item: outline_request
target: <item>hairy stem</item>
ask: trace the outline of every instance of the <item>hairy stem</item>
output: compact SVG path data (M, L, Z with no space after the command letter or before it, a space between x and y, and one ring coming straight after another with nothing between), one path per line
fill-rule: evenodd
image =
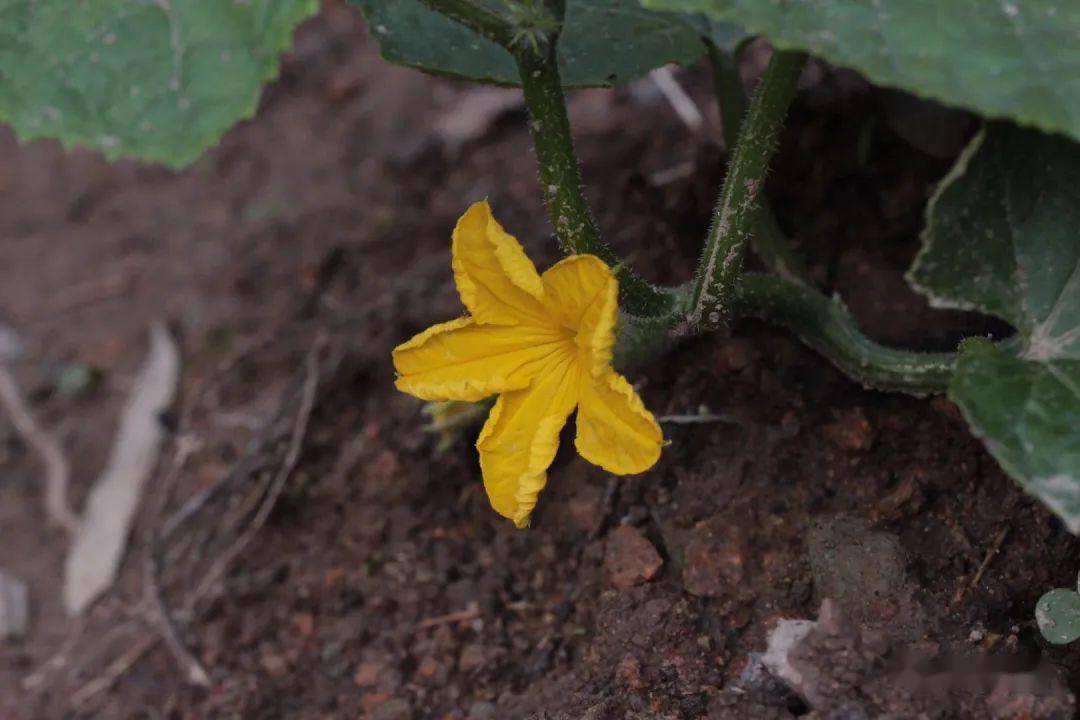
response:
M955 353L927 353L894 349L881 345L862 334L846 307L838 300L831 300L820 292L803 284L756 273L746 273L739 280L734 297L735 315L756 317L785 326L847 374L865 386L882 390L899 391L920 395L946 391L956 364Z
M745 245L755 226L758 196L788 108L794 97L798 80L806 58L805 53L777 51L773 56L750 105L749 111L740 128L737 142L732 152L727 174L713 214L713 219L696 273L688 321L697 332L716 328L732 318L732 302L736 284L742 268Z
M601 238L598 226L584 198L580 170L574 150L569 122L555 54L555 41L536 50L524 44L516 48L515 55L519 69L525 101L530 117L530 128L538 164L541 188L550 218L563 251L567 253L593 254L615 269L619 281L620 307L635 316L654 317L672 313L674 303L671 294L649 284L622 264L616 254Z
M809 272L802 257L791 247L780 226L767 197L762 194L753 235L753 247L764 264L775 273L787 279L810 283ZM729 151L735 146L745 110L745 92L739 75L737 51L727 52L706 39L709 58L712 66L715 92L720 108L725 143Z

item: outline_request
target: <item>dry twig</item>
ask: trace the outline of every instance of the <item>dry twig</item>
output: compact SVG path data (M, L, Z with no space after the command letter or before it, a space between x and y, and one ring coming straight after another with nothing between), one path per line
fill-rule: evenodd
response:
M262 498L252 520L236 539L214 560L193 589L188 592L174 612L170 612L161 593L159 581L165 542L203 509L211 499L218 497L258 471L266 462L261 457L280 435L282 416L277 416L267 423L261 436L266 442L253 442L244 458L220 481L191 499L163 524L152 540L144 560L144 615L157 632L141 636L99 676L82 685L71 697L71 707L80 707L111 687L160 641L164 642L191 682L202 685L210 684L210 676L181 640L181 624L190 623L195 617L199 604L264 525L298 462L316 401L321 374L320 356L327 345L325 333L320 333L307 357L300 394L299 406L285 435L289 438L288 448L278 468L268 483L255 490L255 495ZM193 448L186 449L181 439L163 487L170 488Z
M13 376L5 366L0 363L0 403L7 412L17 433L40 457L45 467L45 507L50 520L70 533L74 532L78 526L78 519L68 502L68 491L70 467L56 438L41 428L24 402Z
M968 590L976 587L993 559L999 552L1005 538L1009 531L1009 527L1006 526L996 534L982 562L970 582L959 587L954 594L951 602L954 606L959 604Z

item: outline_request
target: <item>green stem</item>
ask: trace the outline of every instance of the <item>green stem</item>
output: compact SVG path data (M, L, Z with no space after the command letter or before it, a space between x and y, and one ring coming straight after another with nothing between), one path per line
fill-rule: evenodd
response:
M539 168L540 184L549 215L562 249L566 253L593 254L615 269L619 282L620 306L631 314L644 317L654 317L672 313L674 302L671 294L651 285L622 264L614 251L602 240L598 226L584 199L580 169L574 152L570 126L555 53L556 42L552 41L536 50L522 43L516 49L515 55L519 69L525 101L530 117L530 127Z
M420 0L425 6L469 28L480 35L508 49L515 39L515 31L508 21L493 11L481 6L470 0Z
M742 269L745 244L755 226L757 201L769 162L774 152L787 110L794 97L797 85L806 57L803 52L778 52L774 54L756 91L732 153L726 177L713 215L713 219L696 275L688 321L698 332L715 328L732 319L732 302L735 286Z
M794 251L779 225L768 198L763 195L760 199L758 217L753 236L754 249L766 267L784 278L811 284L809 272L802 257ZM720 108L725 143L729 151L735 146L744 112L745 94L738 68L738 51L727 52L706 39L706 45L712 66L715 91Z
M803 284L756 273L746 273L740 278L734 299L735 315L756 317L785 326L851 377L866 386L883 390L900 391L919 395L946 391L956 364L955 353L927 353L894 349L881 345L862 334L846 307L837 299L831 300L820 292Z

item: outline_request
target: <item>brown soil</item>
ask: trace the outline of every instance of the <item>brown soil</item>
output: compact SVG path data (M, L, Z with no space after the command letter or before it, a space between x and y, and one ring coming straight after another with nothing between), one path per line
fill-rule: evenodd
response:
M310 357L320 361L317 401L297 465L264 528L179 628L183 643L212 676L209 689L188 685L172 654L157 643L118 673L110 666L154 634L140 619L142 556L155 530L171 446L139 520L123 580L82 624L66 621L58 597L65 537L45 523L37 461L0 420L0 566L30 584L34 617L27 638L0 643L0 716L7 718L525 718L790 717L811 711L806 699L758 676L758 655L778 618L816 618L824 587L855 621L887 638L871 642L833 628L799 652L802 664L830 670L831 704L815 717L1062 717L1072 706L1033 689L1034 705L1003 700L928 704L889 680L896 658L912 649L945 666L970 655L1016 677L1044 667L1080 688L1080 652L1044 644L1033 624L1034 602L1043 591L1075 582L1078 542L1007 479L946 401L865 392L782 331L748 321L727 337L695 339L635 375L648 406L659 415L693 413L701 406L732 416L732 423L666 427L670 445L655 470L616 481L564 450L557 459L531 529L519 532L488 509L468 429L445 453L421 429L420 403L393 391L389 350L419 329L460 313L449 275L448 229L468 203L485 196L542 267L558 256L541 210L522 111L512 109L475 140L453 149L434 137L431 126L472 88L384 65L352 10L333 3L305 27L258 113L188 171L177 174L38 143L20 148L6 131L0 137L0 316L28 345L16 373L41 418L61 437L74 466L78 503L106 458L117 413L145 349L147 323L164 317L176 333L186 360L176 436L200 442L172 489L166 514L246 461L253 463L191 525L212 539L168 553L161 571L165 603L179 608L198 574L231 540L215 523L281 464ZM844 296L871 335L911 347L946 347L962 333L992 327L978 318L933 312L901 280L917 246L923 203L950 162L921 154L890 131L879 96L855 77L815 67L797 103L769 185L782 222L825 285ZM632 89L578 93L571 104L590 195L610 240L652 279L673 283L689 277L724 163L714 132L690 133L647 83ZM57 391L56 377L74 363L100 370L100 383L73 395ZM704 67L679 75L703 107L711 108ZM655 174L686 164L694 170L658 186ZM1005 537L976 584L973 577L1002 532Z

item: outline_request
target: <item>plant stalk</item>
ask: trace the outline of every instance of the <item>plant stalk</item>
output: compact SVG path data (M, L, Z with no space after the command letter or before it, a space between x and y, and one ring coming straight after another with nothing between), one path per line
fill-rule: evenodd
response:
M734 315L756 317L785 326L848 375L865 386L881 390L904 392L919 395L943 392L948 388L956 363L956 353L929 353L893 349L880 344L863 335L847 308L837 299L830 299L820 292L803 284L760 273L746 273L739 280L734 297Z
M795 95L798 80L806 59L805 53L777 51L773 56L751 102L748 113L739 130L738 139L732 152L727 174L713 214L713 219L695 278L688 321L695 331L700 332L717 328L733 318L732 305L736 284L741 273L746 242L755 227L757 204L768 165L774 152L787 110Z
M767 197L762 195L759 202L760 206L752 240L754 249L766 267L783 278L811 284L809 272L802 257L794 251L782 230ZM706 45L713 72L714 87L720 110L725 144L729 152L736 146L739 131L745 110L745 94L739 73L737 51L727 52L706 39Z
M570 126L556 58L556 44L553 40L537 50L523 44L515 49L526 105L530 118L530 129L539 168L540 184L547 209L561 247L565 253L594 254L613 268L619 281L620 307L634 316L653 317L671 314L674 308L673 295L651 285L622 264L613 249L602 241L598 226L584 198L580 170L574 150Z

